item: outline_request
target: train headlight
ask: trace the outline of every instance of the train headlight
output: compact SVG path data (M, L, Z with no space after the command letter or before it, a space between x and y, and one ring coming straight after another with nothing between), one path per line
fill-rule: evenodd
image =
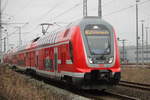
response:
M92 64L93 63L93 59L91 58L87 58L89 59L89 63Z
M113 61L113 57L110 57L108 63L112 63Z

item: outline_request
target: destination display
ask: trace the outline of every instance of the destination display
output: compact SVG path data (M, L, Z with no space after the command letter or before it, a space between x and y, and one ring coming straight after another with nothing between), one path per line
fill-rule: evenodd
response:
M93 35L91 34L98 35L104 35L109 34L109 31L105 30L90 30L92 29L88 30L89 29L85 30L85 34L88 35Z

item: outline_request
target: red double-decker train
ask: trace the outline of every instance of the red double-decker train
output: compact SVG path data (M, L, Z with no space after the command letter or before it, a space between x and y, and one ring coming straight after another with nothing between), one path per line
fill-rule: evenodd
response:
M58 80L65 81L85 89L98 89L99 87L103 89L110 86L114 85L118 83L120 79L120 61L118 48L117 43L116 34L112 26L108 23L98 17L85 17L71 24L65 28L54 32L50 32L50 34L45 35L41 37L35 39L29 44L21 47L15 50L10 51L9 53L5 54L4 59L4 63L12 64L13 68L17 68L21 70L51 78Z

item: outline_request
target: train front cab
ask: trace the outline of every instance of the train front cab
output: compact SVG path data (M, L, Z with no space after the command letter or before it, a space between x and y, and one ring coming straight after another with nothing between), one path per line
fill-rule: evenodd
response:
M76 85L78 84L84 88L98 88L96 87L106 88L113 85L117 84L120 80L120 65L119 56L116 38L116 35L111 25L110 25L104 21L98 18L90 19L86 18L88 19L85 19L81 22L79 27L77 27L76 36L74 37L78 37L78 38L77 42L76 40L72 41L75 49L74 54L75 64L75 65L79 67L77 69L84 73L84 77L73 78L73 80ZM74 45L77 44L78 46ZM79 47L80 45L80 49Z

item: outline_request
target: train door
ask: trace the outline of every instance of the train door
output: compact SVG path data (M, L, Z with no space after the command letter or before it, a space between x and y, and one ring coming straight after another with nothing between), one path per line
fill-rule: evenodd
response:
M29 67L31 67L31 52L29 52Z
M58 76L58 48L56 46L54 49L54 68L55 76Z
M35 56L35 51L32 51L31 54L31 58L30 56L31 60L31 67L34 67L35 69L35 58L34 60Z
M30 65L30 56L29 52L27 52L25 57L26 67L29 67Z
M53 71L53 49L52 48L48 48L46 49L45 50L45 61L44 59L45 66L45 70Z
M38 63L38 69L43 70L44 70L44 49L40 49L42 50L39 50Z
M35 52L35 65L36 69L38 69L39 63L39 50L38 50L36 51Z

